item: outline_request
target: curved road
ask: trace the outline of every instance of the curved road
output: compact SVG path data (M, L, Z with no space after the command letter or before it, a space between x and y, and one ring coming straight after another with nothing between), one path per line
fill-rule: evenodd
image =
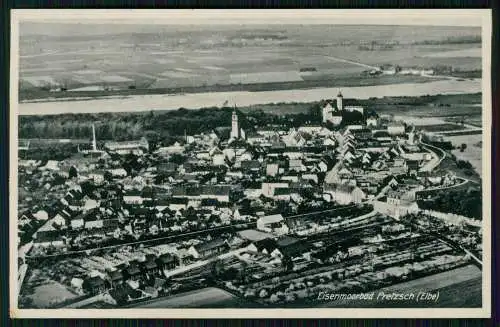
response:
M446 156L446 154L443 150L439 148L421 141L420 143L422 144L424 148L433 153L438 157L437 161L435 157L428 163L423 167L419 170L422 171L431 171L435 169L435 168L439 166ZM434 151L433 151L429 148L433 148L435 149L441 153L441 157Z

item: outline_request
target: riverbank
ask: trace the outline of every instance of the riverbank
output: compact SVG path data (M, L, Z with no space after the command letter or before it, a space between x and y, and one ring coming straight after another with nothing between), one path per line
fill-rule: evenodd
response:
M195 109L206 107L218 107L224 104L228 106L247 106L271 103L311 102L334 98L340 88L345 97L360 99L378 98L386 96L416 96L446 94L457 94L482 92L481 79L460 81L454 80L443 80L424 83L415 83L368 86L348 87L340 86L336 87L252 92L244 91L200 93L169 95L142 95L95 98L65 99L58 99L54 102L28 102L19 104L17 112L21 115L44 115L68 113L128 112L159 110L176 110L180 108Z

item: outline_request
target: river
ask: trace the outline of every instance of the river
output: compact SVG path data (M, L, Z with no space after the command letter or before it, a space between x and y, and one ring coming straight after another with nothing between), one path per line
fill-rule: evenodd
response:
M24 102L19 105L19 115L38 115L72 113L127 112L157 110L174 110L180 108L195 109L205 107L221 106L226 100L229 105L247 106L261 104L287 102L311 102L335 97L340 89L345 97L350 98L366 99L372 97L397 96L416 96L446 94L475 93L481 92L481 78L471 80L442 80L425 83L415 83L354 87L316 88L312 89L284 90L253 92L244 91L200 93L171 95L149 95L119 96L87 99L63 100L48 102Z

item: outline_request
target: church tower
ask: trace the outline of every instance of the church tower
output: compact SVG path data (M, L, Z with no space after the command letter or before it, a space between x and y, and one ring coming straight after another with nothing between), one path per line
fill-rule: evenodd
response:
M343 111L343 96L341 92L340 93L340 89L337 95L337 108L339 111Z
M232 125L230 137L235 139L239 138L240 134L240 130L239 126L238 117L235 109L232 114Z

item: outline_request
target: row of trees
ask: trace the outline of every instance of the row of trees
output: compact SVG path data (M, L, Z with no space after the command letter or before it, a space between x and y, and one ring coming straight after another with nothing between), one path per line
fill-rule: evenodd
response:
M482 193L480 189L474 188L468 188L454 191L446 190L438 192L435 197L429 200L419 201L419 207L425 210L433 210L451 213L477 219L482 219Z
M153 139L171 141L175 138L187 134L193 134L209 132L222 126L230 127L233 108L221 108L214 107L198 110L189 110L182 108L175 111L162 111L142 113L127 113L77 114L67 114L55 116L21 116L19 124L19 138L35 139L40 138L55 138L92 139L92 127L94 123L98 140L118 140L137 139L147 134ZM317 104L312 106L309 112L301 114L274 115L258 110L250 111L244 114L239 113L239 122L241 127L250 132L256 126L281 125L299 126L309 123L317 123L321 121L321 107Z

